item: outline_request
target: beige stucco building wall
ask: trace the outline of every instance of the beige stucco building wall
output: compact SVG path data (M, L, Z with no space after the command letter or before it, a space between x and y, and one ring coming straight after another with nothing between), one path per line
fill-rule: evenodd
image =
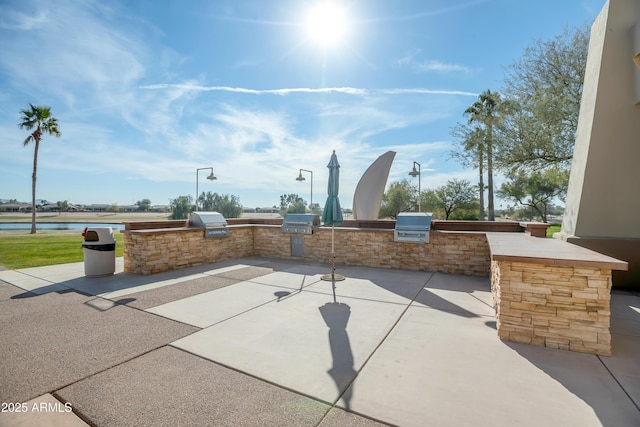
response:
M615 272L614 285L640 286L640 175L640 72L632 59L640 50L640 0L609 0L592 26L588 58L575 147L562 230L557 236L571 242L629 262L629 272Z

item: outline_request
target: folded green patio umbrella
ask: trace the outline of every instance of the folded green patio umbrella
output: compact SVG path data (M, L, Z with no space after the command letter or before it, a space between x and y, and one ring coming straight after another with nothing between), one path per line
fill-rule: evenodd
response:
M339 187L339 172L340 166L334 150L329 163L327 166L329 168L328 195L322 215L323 224L332 226L332 243L331 247L332 267L332 271L331 275L326 275L321 278L324 280L330 280L334 282L337 280L344 280L344 277L340 275L335 275L334 226L342 224L343 220L342 211L338 197ZM335 298L335 285L334 287L334 300Z

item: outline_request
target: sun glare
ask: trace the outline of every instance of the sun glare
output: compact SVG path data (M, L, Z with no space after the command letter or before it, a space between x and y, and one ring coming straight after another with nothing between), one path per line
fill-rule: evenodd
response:
M306 26L309 37L313 40L324 45L333 45L339 43L346 33L346 19L343 10L338 6L332 3L327 2L323 2L311 9L307 17Z

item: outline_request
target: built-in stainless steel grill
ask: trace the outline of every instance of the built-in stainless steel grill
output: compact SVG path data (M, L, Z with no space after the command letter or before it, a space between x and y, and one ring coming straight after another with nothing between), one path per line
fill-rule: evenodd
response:
M227 226L227 223L223 215L217 212L192 212L189 217L189 226L191 227L204 228L205 232L204 234L205 238L214 238L227 237L229 233Z
M320 216L316 214L286 214L283 220L283 223L281 229L283 233L292 234L305 234L309 235L313 233L314 228L320 226Z
M394 242L400 242L423 243L429 243L432 213L399 213L396 220L396 224L394 232Z

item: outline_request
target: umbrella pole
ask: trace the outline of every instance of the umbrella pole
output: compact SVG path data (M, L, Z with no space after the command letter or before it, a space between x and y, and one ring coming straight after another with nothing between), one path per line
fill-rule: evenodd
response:
M336 288L335 283L335 261L334 240L334 225L332 222L332 245L331 249L332 261L332 275L331 277L333 294L334 302L336 302L336 298L335 291Z
M334 233L335 227L332 222L331 245L331 274L326 274L321 277L321 280L328 281L332 281L332 287L334 298L335 302L335 282L345 280L345 277L339 274L335 274L335 258Z

